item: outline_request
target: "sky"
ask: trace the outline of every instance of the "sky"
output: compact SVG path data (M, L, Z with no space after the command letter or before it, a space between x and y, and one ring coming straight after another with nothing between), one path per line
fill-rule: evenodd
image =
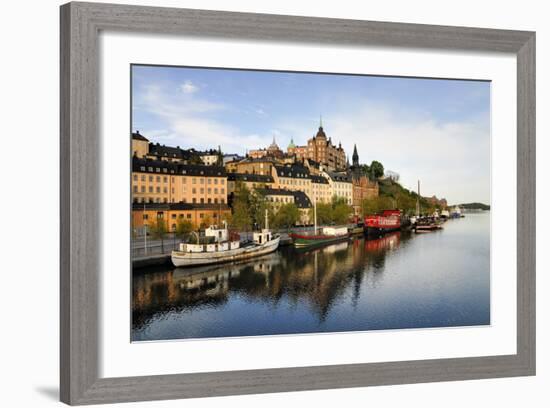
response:
M215 69L132 65L132 132L137 130L152 142L185 148L207 149L220 147L224 153L245 154L247 150L267 147L274 140L285 151L292 137L295 145L303 145L317 132L321 116L323 128L334 144L341 143L350 159L356 143L361 163L369 164L374 160L380 161L386 169L398 173L403 187L416 190L417 180L421 181L421 195L447 199L450 204L472 202L490 203L490 82L351 75Z

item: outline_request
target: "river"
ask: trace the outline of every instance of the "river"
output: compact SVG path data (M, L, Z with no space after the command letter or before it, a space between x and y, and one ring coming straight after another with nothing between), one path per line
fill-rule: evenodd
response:
M426 233L396 232L374 240L357 237L352 240L310 250L298 250L290 246L281 248L273 254L242 263L188 269L168 267L138 271L132 279L132 341L330 332L483 325L490 325L490 212L466 213L466 218L447 221L443 230Z

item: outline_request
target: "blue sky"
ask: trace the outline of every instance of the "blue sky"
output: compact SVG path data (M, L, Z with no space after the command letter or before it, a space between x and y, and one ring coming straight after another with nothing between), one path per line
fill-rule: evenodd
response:
M266 146L274 139L285 150L291 138L300 146L316 133L321 114L325 131L335 144L340 142L350 157L356 143L361 162L381 161L385 168L399 173L404 187L412 188L420 178L423 195L445 197L451 202L490 201L490 82L321 74L149 66L133 65L132 70L132 127L154 142L186 148L216 148L219 144L225 153L244 153L248 150Z

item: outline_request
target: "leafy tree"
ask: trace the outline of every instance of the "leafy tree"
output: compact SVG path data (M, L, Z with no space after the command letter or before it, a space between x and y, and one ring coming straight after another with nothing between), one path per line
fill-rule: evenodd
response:
M247 187L242 183L240 182L236 184L236 188L232 203L232 225L236 228L241 231L248 231L252 224L252 219L250 215L249 202L250 196L250 192Z
M150 222L147 229L151 235L155 239L161 239L161 250L164 254L164 238L168 231L167 225L163 218L158 216Z
M202 220L200 224L200 228L205 229L203 228L207 228L213 224L211 216L207 214Z
M260 229L264 227L265 221L265 215L266 209L268 212L268 217L271 215L272 211L271 207L264 194L261 190L255 190L250 194L249 201L249 206L251 219L253 225Z
M319 203L316 205L317 221L317 225L330 224L333 220L332 208L331 204L325 203ZM314 208L312 207L309 213L311 222L314 222Z
M184 217L179 217L177 221L176 228L176 235L181 237L182 236L189 234L193 229L193 224L189 221L183 218Z
M276 213L273 222L276 228L284 228L288 229L292 227L297 223L300 218L300 211L294 203L288 203L282 205Z
M377 179L378 178L382 177L384 174L384 169L383 164L377 161L372 161L370 166L370 170L371 178Z

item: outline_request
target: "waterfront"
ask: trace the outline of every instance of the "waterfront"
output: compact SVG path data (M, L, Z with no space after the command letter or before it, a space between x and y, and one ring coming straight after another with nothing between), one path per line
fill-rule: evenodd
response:
M348 331L482 325L490 324L490 212L468 213L466 218L448 221L443 230L420 235L408 232L396 232L374 240L357 237L352 240L310 250L298 250L292 247L285 247L270 255L242 263L187 269L168 267L152 270L141 270L133 276L132 341Z

